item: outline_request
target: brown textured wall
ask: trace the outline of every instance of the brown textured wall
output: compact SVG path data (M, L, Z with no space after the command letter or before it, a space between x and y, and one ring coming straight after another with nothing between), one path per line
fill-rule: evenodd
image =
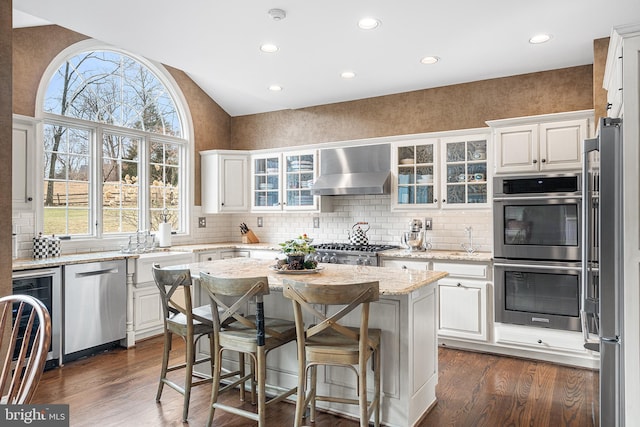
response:
M11 148L12 138L12 0L7 1L0 1L0 148L0 165L4 165L0 170L0 180L5 186L5 191L0 191L0 296L12 294L12 284L11 280L12 270L12 244L11 203L12 199L11 190L7 191L6 184L11 182L12 152Z
M191 113L194 129L194 140L195 154L194 163L195 167L194 190L194 204L200 206L201 202L200 157L198 153L203 150L214 149L230 149L229 142L230 123L231 117L217 104L197 85L183 71L167 66L168 70L176 81L184 95Z
M481 127L486 126L484 121L505 118L588 109L593 108L592 89L593 84L592 65L576 67L474 82L367 99L300 109L236 117L231 120L231 146L235 149L258 149L291 146L325 142Z
M14 113L32 117L35 115L37 90L44 72L55 56L69 46L88 37L55 25L23 28L13 30L13 51L14 63L13 72L14 78L13 89L14 93L13 106ZM191 113L194 129L195 159L195 198L194 203L200 206L200 164L199 151L218 148L223 149L229 148L230 116L208 96L182 71L171 67L167 67L185 96Z
M52 25L39 27L19 28L13 30L13 56L14 60L13 69L14 80L13 85L14 96L13 101L13 113L34 117L37 90L44 72L52 60L63 50L71 45L87 38L86 36Z
M609 37L606 38L594 40L593 86L594 114L596 120L600 117L604 117L608 115L607 106L607 92L603 87L603 82L604 76L609 43Z

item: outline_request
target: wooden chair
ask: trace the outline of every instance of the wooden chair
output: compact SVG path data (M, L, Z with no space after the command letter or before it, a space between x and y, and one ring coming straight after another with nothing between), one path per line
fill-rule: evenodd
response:
M314 423L316 414L316 400L359 405L361 426L367 426L373 414L375 427L380 425L380 354L381 330L368 328L370 302L379 300L379 282L370 282L346 285L326 285L312 284L284 279L283 296L292 300L297 332L299 374L298 395L296 404L295 427L301 426L306 407L310 405L310 421ZM316 386L317 378L317 368L321 365L346 366L356 373L358 398L318 395ZM340 323L342 318L357 308L361 306L360 327L347 327ZM367 398L366 363L372 358L374 393L370 401ZM320 304L328 306L341 306L331 315L325 315L313 305ZM303 313L312 315L317 323L304 325ZM310 373L310 383L307 387L307 378ZM327 307L327 313L334 311Z
M51 339L51 319L48 311L42 302L30 296L24 295L12 295L0 298L0 355L3 365L0 375L0 404L28 404L33 397L43 372Z
M267 405L281 401L287 397L296 393L296 388L281 390L281 393L267 402L265 393L266 379L266 356L268 352L296 339L295 323L286 320L264 317L263 296L269 294L269 290L267 277L240 278L220 278L201 272L201 287L207 291L210 297L214 315L214 326L215 358L214 363L215 367L210 409L207 426L212 426L215 410L219 409L257 421L259 427L266 427L266 409ZM220 386L222 362L222 355L225 350L236 351L250 356L253 368L251 373L245 376L240 376L226 387L239 386L242 391L249 380L252 391L257 387L257 413L217 402L221 391ZM256 316L242 314L250 300L256 300ZM235 323L223 329L221 325L229 319L235 319Z
M200 385L213 382L211 377L195 373L192 368L198 364L212 361L212 357L207 357L196 359L196 348L198 340L203 337L208 336L210 341L210 350L213 355L213 319L210 305L193 308L192 304L191 291L192 280L189 269L161 269L158 264L154 264L152 268L153 277L159 290L163 309L164 331L164 349L159 384L155 401L159 402L165 384L180 393L184 396L183 411L183 421L187 421L191 388ZM184 339L186 346L185 362L169 366L169 360L171 351L173 334L177 334ZM183 386L169 379L166 374L179 369L185 369L185 378ZM194 376L199 379L193 381Z

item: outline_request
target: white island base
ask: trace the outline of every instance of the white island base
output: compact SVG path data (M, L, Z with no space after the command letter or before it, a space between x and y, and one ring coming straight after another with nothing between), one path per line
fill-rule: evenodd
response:
M328 265L321 274L296 276L298 280L331 284L379 280L381 296L379 301L370 305L370 326L382 329L381 356L381 379L382 383L381 420L383 424L391 426L414 426L436 402L435 390L438 379L436 320L438 316L436 283L447 273L429 271L403 270L387 267L369 267L341 265ZM198 277L200 270L229 277L236 275L252 276L268 275L271 294L264 298L266 316L293 319L291 301L281 296L283 274L269 273L263 268L271 261L242 260L238 259L207 262L189 265L194 277ZM295 387L298 375L295 343L290 343L269 353L267 357L267 393L274 392L274 387ZM337 396L354 397L357 383L354 372L346 368L328 367L318 371L318 383L319 393ZM318 408L357 419L359 415L357 406L318 401ZM227 368L233 368L235 353L225 351L224 356L229 358L225 364ZM195 293L198 304L205 304L208 300L199 288ZM353 320L352 325L358 324L359 310L349 314ZM208 350L208 343L202 341L199 345L199 352L204 353ZM371 381L372 375L369 365L366 373ZM253 311L255 306L247 309Z

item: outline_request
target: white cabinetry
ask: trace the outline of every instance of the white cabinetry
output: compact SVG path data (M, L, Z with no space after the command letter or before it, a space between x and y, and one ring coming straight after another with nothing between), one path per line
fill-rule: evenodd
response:
M494 136L495 164L495 173L526 173L568 171L580 169L582 157L581 153L582 141L589 136L589 123L592 119L593 110L564 113L491 121L486 123L493 128Z
M591 358L590 352L584 349L584 339L581 332L569 332L546 328L542 328L503 324L496 324L495 332L496 334L496 343L502 345L528 348L542 351L546 353L575 353L576 356L582 356Z
M12 205L13 209L31 209L34 196L34 184L33 179L34 175L35 145L35 137L36 125L30 120L14 116L13 122L12 143Z
M251 206L253 211L317 211L321 209L320 203L323 198L311 194L311 187L317 175L318 166L317 161L317 150L302 151L279 153L268 153L256 154L251 157L252 164L251 169L252 180L251 185Z
M438 137L395 142L392 149L392 164L393 174L391 202L391 210L412 210L443 207L458 209L468 207L487 207L490 180L488 164L489 132L470 133L457 131L442 134Z
M248 185L248 152L238 151L209 150L201 152L201 193L202 213L246 212L249 210L247 193Z
M441 138L442 163L443 167L442 178L442 206L450 208L481 207L488 207L489 180L487 163L488 139L488 134L479 134Z
M136 341L140 339L156 335L161 334L163 330L163 320L162 305L158 289L153 278L151 268L154 263L158 263L162 267L181 264L187 264L193 262L193 255L187 253L165 252L157 252L159 253L143 254L135 262L135 270L133 296L133 327Z
M438 333L439 337L459 338L467 340L487 341L489 337L489 329L492 324L488 301L491 286L488 280L490 269L488 264L469 264L442 262L434 262L433 269L437 271L449 271L449 276L438 281L439 307L439 314Z
M438 177L437 158L438 139L428 139L414 140L407 142L394 143L392 150L393 178L391 202L394 209L421 209L438 206Z

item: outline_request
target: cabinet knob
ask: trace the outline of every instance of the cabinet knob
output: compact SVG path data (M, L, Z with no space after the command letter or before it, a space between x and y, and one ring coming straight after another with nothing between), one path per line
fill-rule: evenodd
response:
M223 203L222 201L221 206L224 206L224 202Z
M403 264L402 269L407 269L408 268L405 264L404 266Z
M442 199L442 202L445 203L446 203L446 199Z
M542 344L543 342L540 338L537 342L538 344Z
M31 197L27 197L27 201L31 202L32 200L33 202L33 198Z
M533 162L533 164L536 164L537 163L537 159L534 159Z
M458 287L462 287L462 285L459 281L456 286Z
M434 203L437 203L439 201L436 199L434 199Z
M543 163L546 163L546 159L542 158L544 159L541 159L542 164Z

